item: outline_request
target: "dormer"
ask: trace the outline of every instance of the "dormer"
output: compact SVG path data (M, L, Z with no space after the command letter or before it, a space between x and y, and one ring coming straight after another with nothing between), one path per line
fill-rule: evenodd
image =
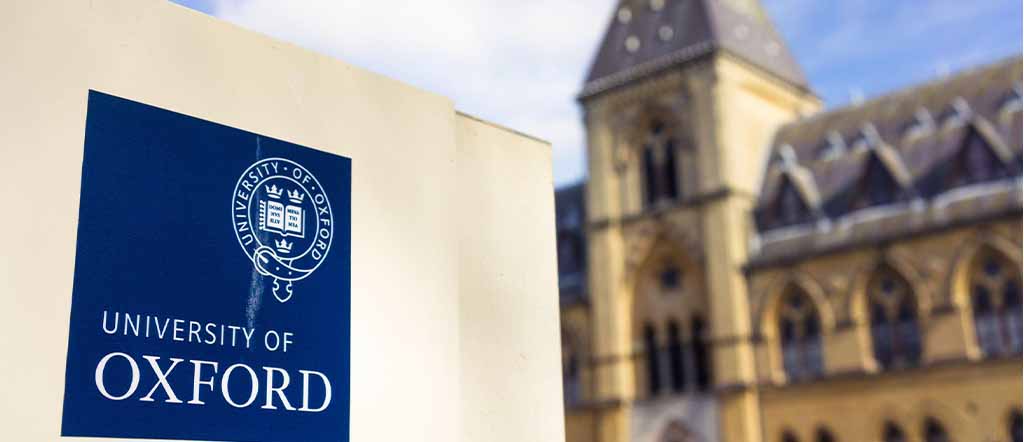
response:
M975 119L970 126L957 152L951 161L945 163L946 168L943 187L947 189L995 180L1010 176L1015 165L1014 157L1012 153L988 122L980 119Z
M912 198L915 193L910 173L904 164L900 154L889 145L880 142L868 144L860 175L855 184L848 190L853 193L849 195L847 211L854 211L865 208L886 205Z
M812 174L798 163L795 153L790 145L783 145L776 149L768 173L766 190L769 192L754 213L755 221L760 232L812 222L821 216L820 197Z

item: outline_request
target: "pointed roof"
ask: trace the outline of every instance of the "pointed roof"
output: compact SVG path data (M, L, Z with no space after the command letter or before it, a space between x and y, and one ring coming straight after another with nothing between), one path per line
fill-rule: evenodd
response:
M758 67L799 88L809 89L802 70L778 34L757 0L619 0L597 55L593 62L580 97L585 98L718 50L724 50Z
M775 134L773 155L793 157L791 161L808 171L828 217L839 217L852 210L844 204L844 196L857 192L856 185L863 176L869 161L876 158L902 189L920 196L933 195L944 190L932 175L942 172L942 167L956 160L955 155L962 150L972 133L981 138L999 162L1019 175L1022 150L1020 108L1006 104L1015 98L1021 84L1022 60L1020 54L1000 61L890 93L866 102L821 113L784 125ZM763 177L757 208L761 211L772 204L780 186L778 165L769 163ZM922 120L928 121L922 128Z

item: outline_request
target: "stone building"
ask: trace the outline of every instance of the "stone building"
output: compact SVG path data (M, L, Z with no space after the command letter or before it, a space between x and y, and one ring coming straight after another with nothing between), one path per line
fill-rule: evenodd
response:
M589 179L556 192L566 426L569 442L670 442L1021 441L1021 58L1015 57L843 108L824 111L795 60L756 0L622 0L617 6L580 96L587 131Z

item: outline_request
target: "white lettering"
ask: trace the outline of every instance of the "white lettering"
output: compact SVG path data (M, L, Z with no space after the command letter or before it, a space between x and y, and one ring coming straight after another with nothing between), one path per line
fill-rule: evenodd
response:
M108 312L104 309L103 316L102 327L104 332L108 334L116 334L118 326L117 328L118 323L119 313L115 312L114 316L114 320L113 327L108 329L107 322Z
M95 382L98 389L101 394L108 399L118 401L126 399L132 395L138 387L140 375L138 366L134 360L127 354L118 352L114 352L103 357L98 364L95 373ZM114 356L121 356L129 362L132 374L129 387L123 395L119 396L112 396L105 387L103 376L107 364Z
M303 404L299 411L310 412L321 412L327 409L331 401L332 395L331 385L327 377L322 373L314 371L300 370L299 371L303 376ZM313 409L309 408L309 374L315 375L323 381L325 389L325 397L323 402L320 407Z
M274 410L278 408L273 405L273 397L275 392L281 401L283 406L287 410L292 411L296 410L290 404L283 391L290 384L290 377L286 371L282 369L274 367L263 367L267 374L266 379L266 400L265 405L261 406L262 409L269 409ZM281 374L283 378L282 385L274 387L274 372Z
M226 402L233 407L238 408L244 408L250 405L256 400L258 393L258 379L256 373L251 368L244 364L239 363L231 366L225 371L221 381L221 386L222 394ZM249 398L245 403L239 404L237 403L231 398L229 390L229 382L231 374L237 368L242 368L249 373L251 380L251 390Z
M202 405L206 404L200 400L200 385L208 385L210 390L213 391L215 382L213 376L210 377L208 381L202 380L202 367L204 364L212 366L215 375L218 369L218 363L216 362L199 360L191 360L192 364L194 365L193 394L192 400L188 401L188 404Z
M157 381L147 395L141 398L140 401L153 402L152 396L156 391L158 387L162 387L168 397L166 403L183 403L177 397L168 382L167 377L170 373L183 359L177 358L168 358L173 362L165 373L156 362L161 358L154 356L149 356L145 355L142 357L149 362L152 369L157 376Z

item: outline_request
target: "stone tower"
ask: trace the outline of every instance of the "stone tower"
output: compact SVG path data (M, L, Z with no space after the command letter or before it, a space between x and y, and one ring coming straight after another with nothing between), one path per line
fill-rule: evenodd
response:
M761 442L751 325L743 266L747 259L751 210L773 133L781 125L820 108L795 60L756 0L621 0L617 6L579 98L587 130L589 180L586 188L590 347L586 370L591 392L584 416L570 416L568 434L573 439L613 442L725 441Z

